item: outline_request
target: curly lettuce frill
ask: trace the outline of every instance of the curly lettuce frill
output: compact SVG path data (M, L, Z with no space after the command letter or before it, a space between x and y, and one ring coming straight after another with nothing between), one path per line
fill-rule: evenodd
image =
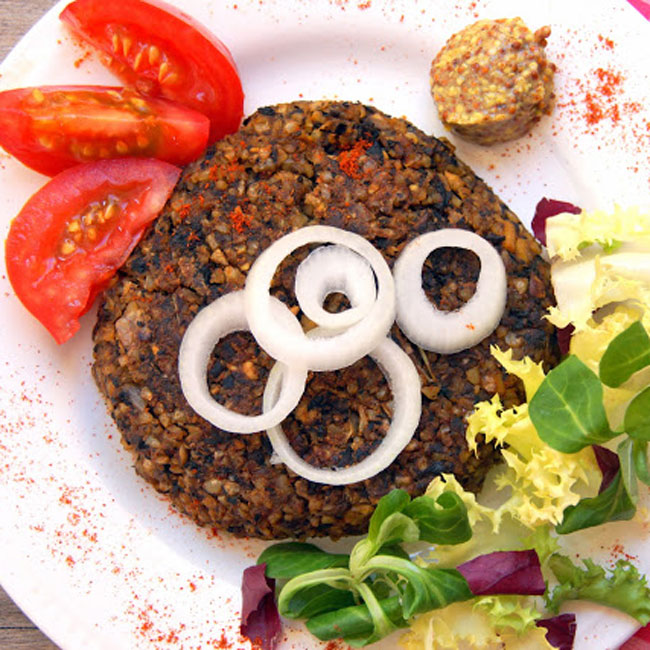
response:
M497 531L500 522L506 514L530 529L546 524L555 526L562 521L564 511L568 506L576 504L585 493L596 491L600 480L600 475L591 447L574 454L565 454L552 449L540 439L529 417L527 403L508 409L503 408L499 396L495 395L490 401L479 403L468 419L467 439L471 450L476 451L478 435L482 435L487 443L492 442L499 446L506 465L495 475L495 484L500 491L510 487L510 496L499 506L491 517ZM512 359L512 351L503 352L497 348L492 348L492 353L508 372L520 378L524 384L528 401L545 378L541 364L536 364L529 359L518 361Z
M409 631L400 640L400 645L406 650L555 650L546 640L545 630L534 626L533 616L539 616L536 612L520 604L518 599L511 599L485 597L474 603L467 602L450 605L444 611L444 617L434 611L417 617L412 624ZM502 625L495 630L495 618L497 623L505 623L505 618L517 627ZM528 632L522 636L515 629L522 628Z
M572 324L578 332L588 328L594 311L614 303L645 305L646 309L642 317L644 326L650 328L650 312L647 308L650 303L650 215L641 213L635 208L624 210L617 207L613 214L603 212L583 213L579 215L563 214L548 219L546 223L547 249L553 261L551 275L558 306L549 311L549 320L559 328Z

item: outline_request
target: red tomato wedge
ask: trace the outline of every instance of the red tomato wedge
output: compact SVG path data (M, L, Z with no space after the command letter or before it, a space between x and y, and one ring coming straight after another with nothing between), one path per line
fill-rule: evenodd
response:
M109 0L75 0L64 9L60 17L74 32L107 55L109 68L127 85L148 96L160 96L189 106L207 115L211 122L210 143L238 129L243 113L243 92L235 63L224 44L194 19L175 8L158 0L123 0L113 2Z
M159 214L178 180L181 170L168 163L151 159L126 158L88 163L71 168L56 176L31 197L11 224L5 246L6 265L10 282L22 303L49 331L58 343L64 343L80 328L79 319L90 307L97 294L104 289L115 272L124 262L141 237L146 226Z
M187 164L201 155L206 147L209 133L209 121L206 116L181 104L158 98L145 98L130 90L97 86L46 86L42 87L16 89L0 92L0 145L26 165L39 172L52 176L69 167L94 160L130 156L157 158L178 165Z

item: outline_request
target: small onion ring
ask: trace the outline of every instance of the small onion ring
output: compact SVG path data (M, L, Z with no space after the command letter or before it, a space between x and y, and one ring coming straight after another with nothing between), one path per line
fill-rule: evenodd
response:
M372 269L366 259L346 247L337 245L319 247L310 253L306 259L301 262L296 271L295 284L295 293L297 301L305 315L319 326L333 330L348 328L366 316L376 298L376 288ZM349 309L336 313L327 312L323 307L326 296L336 292L341 292L347 297L351 305Z
M421 386L417 370L408 355L391 338L384 338L381 342L370 354L386 377L393 395L393 417L389 428L383 440L373 452L357 464L339 469L328 469L315 467L301 458L291 446L281 426L277 425L268 429L267 434L278 459L297 474L313 482L334 485L343 485L358 482L372 477L390 465L411 440L421 418ZM276 364L270 372L263 397L263 409L272 408L278 395L284 386L283 376L284 370L280 364Z
M283 379L279 398L272 408L264 410L262 414L250 416L237 413L216 402L209 391L206 376L210 357L217 342L229 333L249 329L245 315L243 290L225 294L200 311L188 326L180 346L178 367L181 386L186 399L196 413L220 429L231 432L245 434L262 431L281 422L297 405L304 391L308 371L303 363L286 368L282 363ZM295 336L303 331L290 310L274 297L271 302L271 309L275 318Z
M334 227L318 225L301 228L286 235L277 240L261 253L249 271L244 289L246 314L250 330L260 346L272 357L285 363L289 366L306 364L309 369L319 371L336 370L354 363L374 349L387 334L395 318L395 288L392 274L384 258L376 248L360 235ZM332 243L346 246L366 259L374 272L377 285L377 298L365 318L332 337L307 338L303 332L296 334L292 333L271 313L270 286L276 270L282 260L298 248L313 243Z
M395 279L397 310L397 324L409 339L424 349L445 354L455 353L473 346L492 333L497 326L504 312L507 296L507 281L504 263L499 254L485 239L473 232L462 229L442 229L423 234L410 242L403 250L394 265L393 274ZM475 292L469 301L456 311L448 312L439 310L428 300L422 285L422 267L428 255L440 247L455 247L473 251L480 258L481 268Z

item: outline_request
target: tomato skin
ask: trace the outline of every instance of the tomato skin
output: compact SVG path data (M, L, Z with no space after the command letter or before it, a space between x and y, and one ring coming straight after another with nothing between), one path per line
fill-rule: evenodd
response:
M197 21L172 6L158 0L122 0L115 2L104 0L75 0L61 12L60 17L76 34L107 55L109 68L125 83L144 95L164 97L191 107L207 115L211 121L210 143L238 129L243 115L243 93L236 66L226 46Z
M187 164L202 154L207 144L209 129L209 121L206 116L188 107L159 98L143 98L131 90L98 86L43 86L36 88L22 88L0 92L0 145L27 166L43 174L52 176L67 168L96 159L130 156L157 158L178 165Z
M71 168L56 176L30 198L11 224L5 244L5 259L9 279L18 297L27 309L45 326L59 344L68 340L80 327L79 319L90 307L97 294L104 289L116 271L124 262L141 237L147 225L157 216L169 197L181 173L180 169L168 163L151 159L124 158L88 163Z

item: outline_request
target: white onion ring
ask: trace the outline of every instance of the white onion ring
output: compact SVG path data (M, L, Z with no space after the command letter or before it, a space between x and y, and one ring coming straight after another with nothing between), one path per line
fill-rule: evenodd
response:
M249 271L244 289L246 315L250 330L260 346L272 357L285 363L289 366L306 364L309 369L322 371L339 369L353 363L373 350L387 334L395 318L395 290L393 278L388 265L379 251L361 236L335 227L318 225L302 228L282 237L262 252ZM368 261L374 273L377 284L377 298L365 318L332 337L307 338L303 332L293 333L271 313L271 298L269 290L276 269L283 259L298 248L311 243L331 243L343 245L362 256Z
M310 253L306 259L301 262L296 271L295 286L295 293L297 301L305 315L318 325L328 329L335 330L348 328L366 316L376 298L376 288L372 269L366 259L346 247L337 245L319 247ZM327 296L336 292L343 293L349 300L351 307L338 313L332 313L325 310L323 304Z
M373 452L357 464L339 469L328 469L315 467L301 458L291 446L281 426L277 425L266 430L268 437L279 460L296 473L312 482L334 485L342 485L358 482L372 477L390 465L409 442L418 426L421 414L421 387L417 370L408 355L390 338L385 338L370 354L386 377L393 395L393 417L389 428L383 440ZM277 363L270 372L263 397L263 409L272 408L280 390L284 387L283 375L285 369Z
M262 431L281 422L297 405L304 391L307 373L304 363L286 367L282 363L283 379L279 398L272 407L257 415L244 415L231 410L215 401L209 391L206 376L210 357L217 342L226 335L236 331L249 330L245 314L243 290L225 294L200 311L187 328L179 350L179 374L181 386L186 399L196 413L222 430L237 433L250 433ZM288 308L274 297L270 303L274 318L295 336L302 332L300 326Z
M396 286L397 322L400 328L409 339L424 349L446 354L457 352L473 346L492 333L497 326L504 312L507 295L507 280L504 264L499 254L485 239L470 231L462 229L442 229L424 234L411 241L403 250L395 263L393 271ZM440 247L455 247L473 251L480 258L481 268L475 292L469 301L456 311L448 312L439 310L428 300L422 285L422 268L428 254Z

